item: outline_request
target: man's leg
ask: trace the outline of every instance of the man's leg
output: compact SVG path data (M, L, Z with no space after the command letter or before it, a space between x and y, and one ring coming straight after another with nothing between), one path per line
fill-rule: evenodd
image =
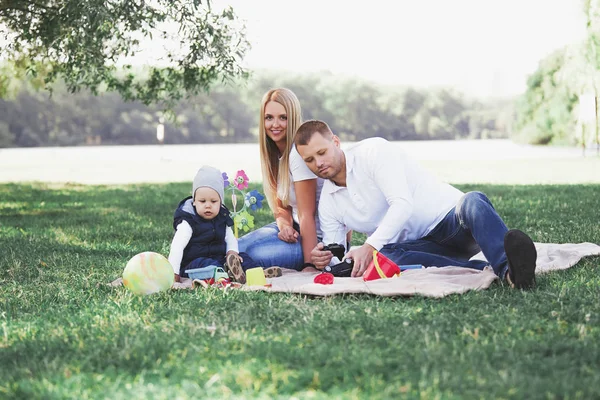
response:
M477 243L469 231L461 225L456 214L456 208L452 208L447 214L426 237L418 240L401 242L384 246L380 252L398 264L421 264L428 267L433 266L441 267L448 266L458 266L481 270L491 263L478 260L469 261L471 257L481 251Z
M481 270L490 264L488 262L479 260L469 260L470 256L464 252L460 252L450 247L442 245L426 239L422 239L414 241L408 241L385 245L380 251L385 256L399 265L421 264L426 267L437 267L456 266L476 269Z
M534 244L526 234L517 230L509 231L489 200L482 192L469 192L463 196L455 208L451 210L441 222L425 237L417 241L405 242L384 246L382 253L397 263L418 263L427 266L444 266L453 265L481 269L486 265L491 265L495 273L502 279L506 277L510 284L519 288L531 288L535 283L535 263L537 255ZM468 260L481 250L488 262Z
M487 196L480 192L469 192L462 197L455 208L455 213L461 227L468 231L494 269L495 273L503 280L509 271L509 282L519 288L529 288L535 285L535 265L537 256L534 244L530 238L522 232L517 230L509 231L503 221L494 208ZM445 243L451 246L461 246L450 237Z
M497 276L503 278L507 263L503 244L504 236L508 230L505 224L497 213L489 200L482 192L469 192L462 197L457 204L431 232L425 239L431 240L441 246L450 248L466 254L471 257L481 250Z

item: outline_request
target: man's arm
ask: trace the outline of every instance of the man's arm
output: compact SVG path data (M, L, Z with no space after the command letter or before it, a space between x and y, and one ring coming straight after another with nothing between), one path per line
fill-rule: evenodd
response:
M413 212L413 198L406 178L404 166L398 155L394 151L393 147L388 144L377 146L373 154L369 159L368 170L378 189L383 193L389 206L378 227L367 239L366 242L378 251L386 244L393 242L396 238Z
M369 152L367 156L360 160L364 165L359 166L375 184L385 197L389 206L377 228L367 239L362 246L348 253L345 257L353 259L354 264L351 276L362 276L373 258L373 250L379 251L384 245L392 242L397 238L413 211L412 196L408 186L403 163L388 142L381 142Z

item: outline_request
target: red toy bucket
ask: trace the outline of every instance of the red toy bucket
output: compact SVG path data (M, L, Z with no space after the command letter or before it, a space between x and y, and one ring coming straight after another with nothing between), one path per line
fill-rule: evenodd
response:
M367 269L363 275L363 280L366 281L389 278L400 275L400 269L397 264L392 261L380 253L375 250L373 252L373 259L369 265Z

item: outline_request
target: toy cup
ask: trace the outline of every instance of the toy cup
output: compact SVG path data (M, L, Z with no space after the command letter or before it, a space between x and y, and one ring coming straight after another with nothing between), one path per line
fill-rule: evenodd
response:
M265 275L262 267L257 267L246 270L246 284L249 286L263 286L267 284Z
M373 259L369 265L367 269L363 275L363 280L367 281L379 279L391 278L399 275L401 271L397 264L392 261L380 253L375 250L373 252Z

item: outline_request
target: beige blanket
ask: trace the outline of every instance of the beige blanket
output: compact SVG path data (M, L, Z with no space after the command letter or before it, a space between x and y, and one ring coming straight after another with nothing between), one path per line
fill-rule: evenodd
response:
M406 296L417 294L428 297L441 297L455 293L463 293L469 290L479 290L488 288L497 277L489 267L482 271L458 267L445 267L441 268L429 268L405 271L397 278L365 282L360 278L335 278L333 285L322 285L313 283L314 275L298 273L291 273L272 280L272 287L269 291L280 292L290 292L324 296L341 293L366 293L387 296L401 295ZM547 244L535 243L538 254L536 272L541 273L568 268L576 264L583 256L600 255L600 246L591 243L571 244ZM480 253L472 258L485 260L484 254Z
M329 285L314 284L313 279L316 274L284 270L283 276L277 278L267 279L272 287L252 287L244 286L242 290L295 293L319 296L326 296L344 293L365 293L383 296L409 296L417 294L428 297L442 297L450 294L461 293L471 290L480 290L488 288L497 278L490 266L482 271L458 267L448 267L438 268L432 267L419 270L406 270L399 277L366 282L359 278L335 278L333 284ZM592 243L566 244L555 244L535 243L538 255L536 271L538 274L556 270L566 269L574 265L582 258L588 256L600 255L600 246ZM191 288L194 284L188 279L184 279L174 288ZM486 260L480 252L472 258Z

